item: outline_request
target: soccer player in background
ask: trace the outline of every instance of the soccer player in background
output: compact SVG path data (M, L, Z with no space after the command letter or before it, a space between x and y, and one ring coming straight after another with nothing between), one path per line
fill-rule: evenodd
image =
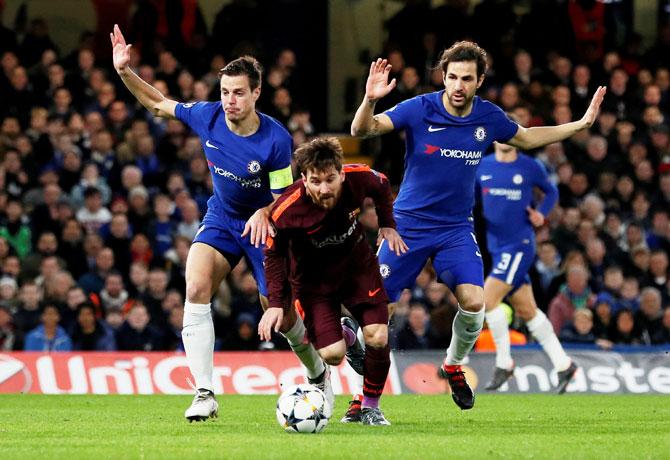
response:
M364 99L357 111L351 126L351 135L363 137L377 136L398 129L404 129L406 136L406 151L404 176L394 208L398 231L410 249L399 256L382 241L378 254L382 277L391 302L397 301L403 289L410 287L427 260L431 259L439 279L453 290L460 304L454 321L452 338L439 372L449 383L455 403L463 410L474 406L474 395L465 378L461 365L478 337L484 321L483 264L474 233L472 213L476 169L483 155L495 140L526 150L562 140L593 124L605 93L605 87L599 87L582 119L556 126L524 128L511 121L499 107L474 95L484 80L487 64L486 52L473 42L463 41L456 43L442 53L438 65L443 73L445 89L406 100L381 114L373 114L377 101L388 94L396 85L395 79L388 81L391 66L383 58L371 63Z
M514 365L511 355L510 339L506 314L499 306L506 296L519 317L526 322L528 329L549 357L558 375L558 392L562 394L578 368L564 351L546 315L538 309L534 298L530 280L527 273L535 259L535 236L534 227L542 227L545 219L558 200L558 189L549 180L545 169L540 163L509 145L494 142L495 154L484 157L477 170L476 193L481 199L484 218L486 222L487 246L492 258L492 269L484 284L484 302L486 310L486 320L496 346L496 361L493 378L485 388L489 390L496 390L513 375ZM537 207L533 207L533 191L536 186L544 192L544 197Z
M366 198L373 198L379 217L379 239L384 239L395 254L403 254L407 248L395 229L395 223L392 213L393 200L389 183L385 176L362 165L342 166L342 149L338 141L332 138L318 138L298 148L295 153L297 166L302 178L287 189L273 206L271 218L276 230L275 240L267 245L265 265L268 288L269 306L259 324L259 336L267 341L284 322L288 327L292 319L284 320L284 316L296 309L302 310L309 340L313 342L322 358L330 365L338 365L344 357L348 347L356 342L356 334L344 332L340 322L341 304L345 305L362 327L365 344L363 398L359 421L368 425L389 425L378 405L390 367L390 352L388 342L388 298L384 289L377 260L357 219Z
M194 422L218 415L218 405L213 392L213 351L215 338L211 309L211 298L231 269L244 257L254 274L264 309L267 305L262 245L272 230L269 223L270 206L283 190L293 182L291 167L292 138L283 126L274 119L254 109L260 93L261 71L259 63L251 57L243 57L230 62L220 72L221 102L178 103L166 97L135 74L129 67L129 48L119 28L115 26L111 37L114 67L128 89L154 116L179 119L199 134L212 176L214 193L208 202L208 210L190 248L186 265L186 296L182 334L188 364L195 381L196 394L191 405L185 412L185 417ZM312 345L293 335L287 340L305 366L311 382L322 386L327 394L331 391L325 365Z

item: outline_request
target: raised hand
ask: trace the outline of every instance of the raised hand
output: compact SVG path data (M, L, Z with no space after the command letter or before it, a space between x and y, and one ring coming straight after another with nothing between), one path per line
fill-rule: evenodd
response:
M600 86L596 91L589 106L582 119L588 129L591 127L595 121L597 117L601 103L602 103L606 90L606 86Z
M128 66L130 59L130 55L129 50L132 45L127 43L117 24L114 25L113 33L110 33L110 37L113 49L113 65L117 72L121 72Z
M397 79L393 78L389 84L388 79L392 66L388 64L388 60L379 58L371 63L369 75L366 84L366 98L371 101L375 101L385 96L395 88Z

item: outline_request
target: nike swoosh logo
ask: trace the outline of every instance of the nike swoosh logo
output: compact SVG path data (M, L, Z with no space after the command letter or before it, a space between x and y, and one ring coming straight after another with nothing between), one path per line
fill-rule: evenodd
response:
M440 131L448 128L445 127L439 128L433 128L431 124L428 128L428 131L431 132L435 132Z
M482 256L480 252L478 251L475 252L476 256L477 256L481 258Z
M494 274L502 274L506 272L496 269L495 269L491 272Z
M485 181L491 179L492 177L492 175L482 175L480 178L481 181Z
M368 295L369 297L373 297L379 292L381 288L378 288L373 291L368 290Z
M207 139L205 145L208 147L213 148L219 150L221 150L216 146L214 145L208 140Z

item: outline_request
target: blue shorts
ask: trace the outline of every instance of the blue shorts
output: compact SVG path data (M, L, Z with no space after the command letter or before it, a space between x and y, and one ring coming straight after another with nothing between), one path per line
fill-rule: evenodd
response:
M431 259L438 278L453 291L459 284L471 284L483 287L483 264L472 223L466 223L461 225L457 225L435 229L409 229L399 225L397 229L400 235L409 248L408 252L399 256L390 250L386 241L382 242L377 253L380 265L380 272L384 281L384 286L391 302L397 302L403 289L412 287L418 275L428 260Z
M521 243L502 247L495 252L491 252L492 262L492 269L489 276L496 278L511 286L513 292L523 285L531 283L528 272L534 262L535 254L535 249L534 242L530 241L527 243Z
M258 286L258 290L261 295L267 296L267 292L263 262L264 258L263 247L257 248L251 244L249 236L241 237L246 221L242 219L229 216L223 213L216 213L208 210L198 231L193 241L209 245L224 255L233 269L242 257L244 257L253 274Z

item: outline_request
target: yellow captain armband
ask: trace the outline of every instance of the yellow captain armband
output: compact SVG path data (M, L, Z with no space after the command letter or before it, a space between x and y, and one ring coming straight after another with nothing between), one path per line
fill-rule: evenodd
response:
M289 164L286 168L269 172L270 190L277 190L285 188L293 183L293 177L291 167Z

